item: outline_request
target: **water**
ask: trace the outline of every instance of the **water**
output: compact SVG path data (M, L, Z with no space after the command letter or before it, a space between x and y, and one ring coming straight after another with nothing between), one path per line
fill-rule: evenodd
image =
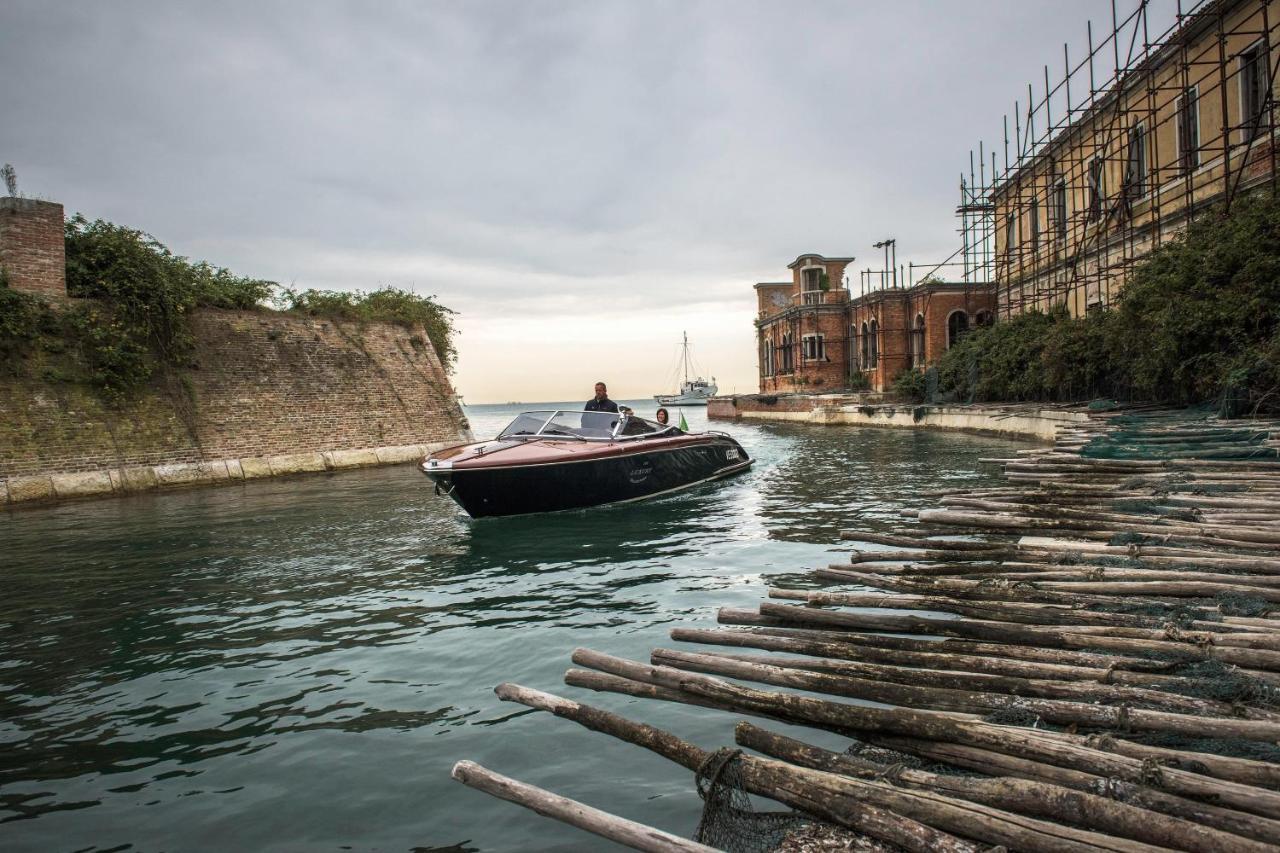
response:
M710 627L716 606L757 604L770 577L832 562L840 527L899 528L901 508L924 505L919 490L993 479L975 460L1023 445L991 438L917 431L716 423L734 434L758 461L748 475L651 502L546 516L470 521L409 465L0 513L0 572L5 604L0 619L0 850L91 850L600 850L605 843L450 781L449 767L464 758L613 812L688 835L700 811L689 773L653 755L559 719L496 701L491 689L504 679L571 696L656 724L709 748L731 743L733 715L574 690L561 684L571 649L581 645L642 660L676 625ZM470 408L477 436L495 435L521 407ZM685 409L692 429L705 426L705 410Z

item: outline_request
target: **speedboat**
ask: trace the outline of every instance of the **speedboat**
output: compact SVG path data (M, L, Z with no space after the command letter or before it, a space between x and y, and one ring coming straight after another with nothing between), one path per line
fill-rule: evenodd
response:
M753 462L741 445L729 435L719 432L689 433L626 413L549 410L522 413L493 440L445 448L426 457L419 467L435 484L435 493L453 498L471 517L502 516L573 509L638 500L671 493L746 470Z

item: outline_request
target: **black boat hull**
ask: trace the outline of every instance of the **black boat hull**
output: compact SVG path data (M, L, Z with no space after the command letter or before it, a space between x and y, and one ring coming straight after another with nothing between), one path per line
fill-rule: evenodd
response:
M504 516L566 510L644 499L670 493L747 470L754 460L729 436L717 436L714 440L697 444L560 463L443 470L423 469L436 484L437 492L451 497L473 518Z

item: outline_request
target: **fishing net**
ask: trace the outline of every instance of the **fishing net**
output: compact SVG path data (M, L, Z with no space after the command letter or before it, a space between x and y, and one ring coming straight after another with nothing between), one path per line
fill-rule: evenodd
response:
M724 748L712 753L698 770L695 778L698 792L704 802L703 811L694 837L696 841L732 853L768 853L778 848L787 836L799 832L803 827L816 823L813 819L796 812L761 812L755 810L745 789L739 768L740 749Z
M1220 613L1229 616L1254 617L1265 617L1275 609L1275 605L1266 599L1240 592L1230 591L1219 592L1215 597Z
M1194 606L1182 602L1174 603L1149 600L1140 600L1131 602L1123 601L1093 603L1084 608L1090 611L1149 617L1154 620L1172 623L1181 628L1189 628L1194 621L1222 621L1223 613L1217 611Z
M1161 685L1161 689L1197 698L1210 699L1233 704L1275 706L1280 705L1280 690L1264 681L1242 673L1239 669L1216 660L1206 660L1181 664L1171 668L1168 674L1176 676L1178 680Z
M1125 740L1146 745L1195 753L1199 752L1229 757L1242 758L1280 764L1280 747L1270 743L1232 738L1199 738L1167 732L1129 732L1124 735ZM1193 755L1187 755L1185 760L1180 760L1179 764L1194 766L1195 760Z
M965 777L980 777L984 774L972 772L949 765L928 760L892 749L876 746L855 740L844 752L848 755L886 766L888 770L901 767L925 771L931 773ZM886 771L886 777L891 775Z

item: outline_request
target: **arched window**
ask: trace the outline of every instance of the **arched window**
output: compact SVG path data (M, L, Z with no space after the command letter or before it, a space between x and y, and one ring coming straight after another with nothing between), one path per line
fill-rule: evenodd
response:
M969 330L969 323L968 316L964 310L957 310L948 315L947 328L948 349L953 346L967 334Z
M872 367L871 345L871 336L866 322L862 323L861 340L861 368L865 370Z
M873 318L870 322L868 332L870 340L870 362L867 367L874 368L878 365L878 324L877 320Z
M917 314L911 333L911 360L910 367L919 368L923 366L925 359L925 322L923 314Z

